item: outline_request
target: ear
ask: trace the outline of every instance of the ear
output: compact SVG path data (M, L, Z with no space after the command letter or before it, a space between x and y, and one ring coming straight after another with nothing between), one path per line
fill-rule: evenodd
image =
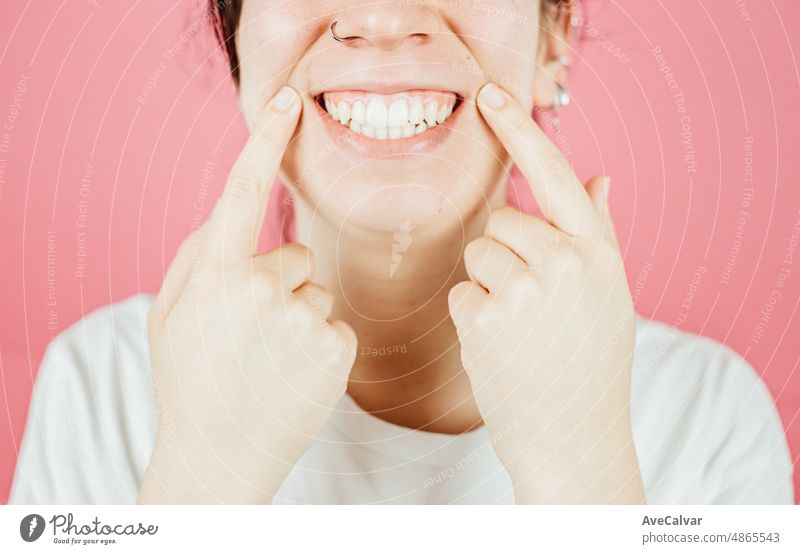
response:
M563 86L566 80L571 52L569 42L572 31L572 3L568 1L549 8L549 13L541 16L540 25L539 44L536 63L536 73L534 81L534 104L542 108L551 108L560 82ZM539 0L545 3L549 0Z

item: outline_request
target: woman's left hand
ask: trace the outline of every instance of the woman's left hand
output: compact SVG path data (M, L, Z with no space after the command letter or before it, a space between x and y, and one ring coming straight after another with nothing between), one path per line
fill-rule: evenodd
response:
M457 284L449 294L450 313L458 331L462 361L497 455L510 473L518 503L641 503L645 500L630 422L630 392L635 333L633 305L607 206L607 179L595 178L584 188L563 156L532 119L528 111L496 84L483 87L477 101L483 116L530 184L545 220L506 207L493 212L483 236L470 243L463 254L470 281Z

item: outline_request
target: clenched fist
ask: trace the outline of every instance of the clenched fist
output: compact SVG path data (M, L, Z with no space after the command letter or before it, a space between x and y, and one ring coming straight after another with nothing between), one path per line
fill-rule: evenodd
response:
M540 219L506 207L492 213L483 237L470 243L463 254L470 281L456 284L449 297L451 315L459 334L462 361L496 452L511 476L518 503L633 503L645 501L632 434L629 409L632 360L635 340L635 318L621 258L607 209L607 179L595 178L584 189L566 161L521 105L495 84L483 87L478 102L482 115L529 182L545 219Z
M344 392L357 350L354 330L341 321L328 322L333 300L329 290L311 282L314 258L306 247L294 244L257 256L256 246L272 182L298 121L302 105L296 92L285 86L261 113L209 220L181 246L149 314L150 352L158 411L158 437L140 493L140 502L225 503L269 502L291 468L316 437Z

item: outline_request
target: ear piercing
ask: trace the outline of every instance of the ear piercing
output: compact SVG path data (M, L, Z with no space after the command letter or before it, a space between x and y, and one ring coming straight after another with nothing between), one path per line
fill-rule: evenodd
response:
M569 105L571 100L571 96L565 86L561 82L557 82L552 107L552 118L551 123L554 131L558 131L560 124L560 113L561 109ZM566 56L559 57L559 62L563 67L568 68L570 64L570 59Z
M562 83L557 83L556 90L553 101L552 112L552 117L551 121L554 131L558 131L560 126L560 110L570 104L571 98L569 92Z

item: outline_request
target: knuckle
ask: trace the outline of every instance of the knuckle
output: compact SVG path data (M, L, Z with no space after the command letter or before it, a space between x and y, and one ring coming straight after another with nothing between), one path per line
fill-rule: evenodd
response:
M234 171L230 178L227 188L227 196L236 200L249 200L257 197L260 186L261 179L252 168L244 167Z
M319 318L310 307L305 303L296 299L292 299L287 302L286 311L288 320L293 328L305 330L312 328Z
M514 208L509 206L503 206L505 207L498 208L492 211L490 215L489 226L506 223L514 223L520 217L520 212Z
M559 181L570 179L573 174L572 169L563 157L559 151L549 151L539 155L539 163L544 174L549 177Z
M275 113L268 110L263 110L254 127L253 132L261 143L265 145L271 145L281 140L281 133L278 127L276 126Z
M344 372L349 370L355 357L357 344L357 338L355 332L350 326L343 322L338 320L333 322L325 322L324 329L323 340L327 350L327 357L331 362L332 367L340 369Z
M510 122L512 128L514 132L523 132L528 126L532 124L532 119L528 113L523 112L516 114Z
M490 247L492 241L488 237L482 236L471 241L466 245L464 253L465 259L474 260L479 257L483 257Z
M514 302L526 302L532 297L536 286L535 273L530 269L529 269L511 281L510 285L514 298Z
M292 242L282 247L285 252L290 252L299 255L305 256L310 255L310 249L306 246L300 243Z
M535 266L539 266L548 263L551 258L562 255L568 254L568 250L564 249L562 240L557 237L549 237L546 239L536 243L536 245L532 252L532 256L530 262Z
M260 271L252 273L252 281L253 289L256 295L261 298L274 298L278 293L281 290L282 284L280 277L273 272L268 270L266 271Z
M502 206L502 207L495 209L491 212L493 217L499 218L504 217L511 217L515 218L519 216L520 212L517 209L510 206Z
M483 333L491 334L502 328L507 321L506 309L498 309L497 300L491 300L476 313L474 321L474 326Z
M188 285L192 287L196 291L216 293L220 286L220 281L217 265L205 263L207 264L198 264L193 270L190 277Z
M309 303L317 309L322 310L333 303L333 295L326 287L319 285L308 285L306 294Z
M282 248L282 250L289 258L297 260L297 263L308 263L310 268L313 268L314 262L314 256L312 251L306 246L299 243L290 243Z
M585 258L573 250L558 256L558 268L561 278L565 278L571 281L576 281L582 277L587 269Z

